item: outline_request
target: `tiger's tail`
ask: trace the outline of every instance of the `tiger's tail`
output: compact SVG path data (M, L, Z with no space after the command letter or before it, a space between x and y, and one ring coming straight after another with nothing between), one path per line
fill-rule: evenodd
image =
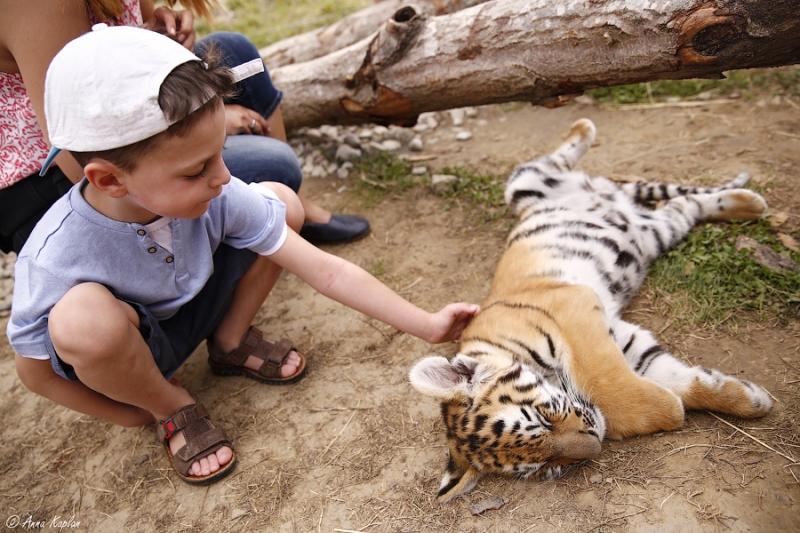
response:
M618 185L623 191L637 202L642 203L651 203L681 196L685 196L695 194L708 194L720 192L726 190L743 188L750 179L750 175L746 172L742 172L737 177L727 184L715 187L693 187L674 184L667 184L656 182L629 182Z

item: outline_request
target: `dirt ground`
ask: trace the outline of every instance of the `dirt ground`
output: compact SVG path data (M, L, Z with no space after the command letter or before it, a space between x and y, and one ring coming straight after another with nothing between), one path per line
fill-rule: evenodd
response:
M217 378L209 371L203 346L176 375L234 440L240 461L233 475L209 487L192 487L177 480L155 438L154 427L122 428L71 412L29 393L18 381L6 337L0 337L1 443L0 510L5 528L75 531L480 532L574 531L743 532L795 532L800 530L800 328L795 320L784 327L743 316L737 329L679 331L642 296L631 305L630 318L652 329L677 357L744 377L763 385L775 398L774 412L760 420L718 419L707 413L688 413L683 430L604 444L601 456L574 469L560 480L544 483L492 477L482 480L473 493L444 506L434 500L447 455L438 404L417 394L407 382L407 372L418 358L431 353L454 356L457 344L432 346L325 299L290 275L284 275L255 322L271 337L288 336L309 356L309 375L298 384L282 387L261 385L243 378ZM747 169L764 192L772 210L790 214L782 230L800 240L800 99L778 101L766 94L762 102L741 99L697 107L655 107L627 111L577 104L553 110L520 105L484 107L463 126L475 134L471 141L458 142L443 113L441 127L425 134L425 153L438 156L424 163L431 171L455 164L505 175L515 164L553 150L575 119L588 116L597 124L599 144L579 164L591 174L635 174L654 180L722 182ZM414 303L432 311L458 299L479 302L486 294L511 218L479 226L474 213L465 207L445 210L445 201L423 187L365 210L356 195L336 191L344 184L355 185L356 176L344 181L334 178L307 180L306 193L332 209L367 216L373 225L368 239L328 250L380 274L384 281ZM474 516L469 506L493 496L509 499L503 508Z

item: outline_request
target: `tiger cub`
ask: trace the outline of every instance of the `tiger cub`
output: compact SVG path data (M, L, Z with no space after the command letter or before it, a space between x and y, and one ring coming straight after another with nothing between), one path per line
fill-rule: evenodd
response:
M433 355L420 360L410 372L410 382L420 392L441 401L450 457L438 494L441 502L471 491L482 476L490 473L549 479L561 475L565 466L600 454L603 437L615 439L681 428L685 409L707 409L746 418L760 417L771 411L771 398L763 388L712 369L686 366L663 349L650 332L621 319L621 313L644 282L649 265L666 250L678 243L700 220L752 220L761 217L767 206L762 196L742 188L750 176L742 174L725 186L704 189L672 185L635 183L618 185L603 177L592 178L572 168L596 138L595 125L585 118L572 125L567 141L552 154L518 166L510 175L504 197L521 221L510 234L487 300L462 336L458 355L451 360ZM669 199L663 208L653 211L635 202Z

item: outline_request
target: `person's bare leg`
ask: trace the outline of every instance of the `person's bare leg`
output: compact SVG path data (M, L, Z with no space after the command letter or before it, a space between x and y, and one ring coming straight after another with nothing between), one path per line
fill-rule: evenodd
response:
M121 426L130 427L145 425L155 421L154 417L148 410L128 404L118 402L91 389L79 381L71 381L63 378L55 373L49 360L40 360L27 358L15 353L15 361L17 373L23 384L31 391L69 409L108 421Z
M297 195L302 205L305 214L304 221L314 223L326 224L331 220L332 213L307 199L301 191L298 191ZM280 107L278 107L266 120L269 125L267 133L268 136L282 141L288 143Z
M280 276L282 269L267 257L259 256L236 285L231 304L214 333L213 340L215 347L226 353L237 348L259 310ZM286 221L291 229L298 232L302 225L304 217L302 206L294 192L283 184L268 182L260 184L269 188L286 204ZM293 375L301 364L301 359L293 350L281 368L281 376L286 377ZM263 362L261 359L251 356L245 361L245 366L253 370L258 370Z
M196 403L186 390L169 383L160 372L147 345L139 331L139 316L131 306L116 299L104 286L94 283L86 283L72 288L52 310L49 319L49 330L54 347L62 360L73 367L80 381L88 388L116 402L146 409L158 420L165 420L182 407ZM190 475L209 475L232 460L232 449L224 447L194 463L189 470ZM168 440L174 454L186 443L180 431Z

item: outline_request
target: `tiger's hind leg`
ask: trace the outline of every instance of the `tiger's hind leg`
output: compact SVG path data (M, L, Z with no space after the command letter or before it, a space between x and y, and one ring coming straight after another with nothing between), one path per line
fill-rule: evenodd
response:
M524 209L539 200L552 197L560 192L566 192L569 188L561 186L570 179L568 174L594 141L596 134L596 128L590 119L580 119L572 125L565 142L554 152L530 162L518 165L511 174L508 179L505 192L505 200L513 211L518 214ZM581 183L587 178L581 173Z
M621 348L628 363L636 373L675 393L683 402L685 409L698 410L709 410L729 414L743 418L756 418L767 414L771 409L772 403L767 391L755 384L725 374L719 371L698 366L690 367L667 352L658 344L650 332L638 326L619 320L612 331L616 343Z

